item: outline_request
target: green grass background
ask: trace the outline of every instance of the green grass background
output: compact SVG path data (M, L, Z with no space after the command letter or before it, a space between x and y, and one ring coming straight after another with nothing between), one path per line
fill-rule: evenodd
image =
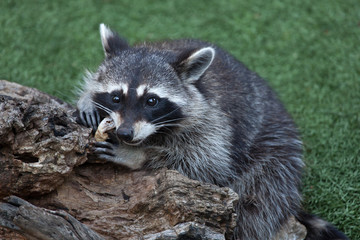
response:
M103 57L98 31L99 23L104 22L124 36L132 43L147 40L151 41L168 38L198 38L216 43L229 51L252 69L268 80L278 93L293 116L301 131L305 147L305 161L307 165L303 188L305 208L332 222L353 239L360 239L360 55L360 2L356 0L304 0L300 1L286 0L279 1L255 0L221 1L217 0L195 1L176 0L172 1L128 0L124 1L104 0L84 0L74 1L48 0L38 1L28 0L18 1L0 0L0 78L37 88L68 101L74 99L73 89L81 79L85 69L94 70Z

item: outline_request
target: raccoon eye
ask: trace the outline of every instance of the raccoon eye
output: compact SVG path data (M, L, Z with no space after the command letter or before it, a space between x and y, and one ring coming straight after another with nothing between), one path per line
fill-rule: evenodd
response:
M114 103L119 103L120 101L120 97L116 96L114 96L113 95L112 100Z
M159 99L155 97L151 97L147 99L146 103L147 105L152 107L157 105L159 100L157 100Z

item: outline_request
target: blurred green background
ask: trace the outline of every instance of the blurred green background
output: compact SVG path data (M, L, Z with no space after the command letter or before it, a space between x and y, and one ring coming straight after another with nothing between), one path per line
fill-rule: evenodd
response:
M95 70L97 65L102 61L103 55L98 30L102 21L128 39L130 43L163 39L196 38L214 42L230 52L252 69L269 81L281 98L299 126L304 141L306 169L303 188L305 208L333 223L353 239L360 239L360 2L356 0L281 1L253 0L221 1L217 0L195 1L176 0L172 1L128 0L124 1L104 0L81 0L77 1L45 0L41 1L29 0L16 1L0 0L0 78L34 87L70 102L75 98L74 89L82 78L85 69Z

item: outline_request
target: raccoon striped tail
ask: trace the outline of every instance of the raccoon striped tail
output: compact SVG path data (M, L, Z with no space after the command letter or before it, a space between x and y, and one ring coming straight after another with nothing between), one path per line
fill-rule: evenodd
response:
M306 237L305 240L349 240L345 234L341 232L329 223L314 215L306 213L307 212L300 212L297 217L298 221L301 223L306 227L308 232Z

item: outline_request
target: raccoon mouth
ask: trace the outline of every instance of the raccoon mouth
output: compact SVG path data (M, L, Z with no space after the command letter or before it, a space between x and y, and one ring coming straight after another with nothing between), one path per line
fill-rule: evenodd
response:
M130 146L138 146L142 143L144 139L142 139L138 140L129 142L122 140L123 143Z

